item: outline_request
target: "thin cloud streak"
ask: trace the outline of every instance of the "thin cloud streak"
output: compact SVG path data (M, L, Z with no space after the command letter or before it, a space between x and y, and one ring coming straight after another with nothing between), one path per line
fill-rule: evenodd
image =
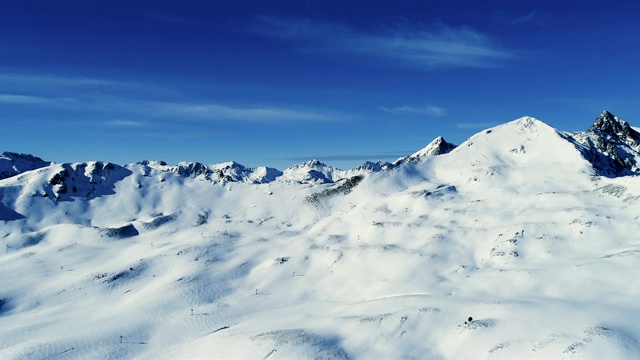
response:
M145 126L145 123L137 121L123 120L113 120L108 123L109 126L116 127L138 127Z
M114 96L93 95L74 98L59 98L40 96L9 94L0 94L0 104L33 105L66 110L76 112L98 112L127 114L141 116L148 118L167 119L176 118L189 121L237 121L262 123L305 122L326 122L341 121L345 119L344 115L324 111L301 109L291 107L269 106L235 106L212 103L167 102L159 101L135 100ZM142 124L134 121L113 121L108 124L114 126L138 126Z
M441 24L427 28L419 28L403 24L387 29L380 33L374 34L340 24L322 23L310 20L272 17L263 16L258 18L259 25L251 31L259 35L296 42L302 49L328 53L333 52L348 53L393 62L398 65L418 67L426 69L449 67L499 67L505 60L516 58L515 54L498 46L492 38L468 27L451 27Z
M208 119L220 119L235 120L251 122L278 122L301 121L331 121L335 118L321 112L300 110L289 108L265 106L230 106L218 104L187 104L158 102L146 104L150 107L165 114L172 114L175 116L184 116L189 118Z
M27 105L43 105L54 106L58 107L72 104L76 103L76 99L70 98L52 98L39 96L16 94L0 94L0 104Z
M107 85L129 85L130 83L115 81L83 77L69 77L45 75L24 74L12 73L0 73L0 82L23 83L36 83L41 84L45 83L68 86L94 86L98 85L102 86Z
M508 21L508 24L514 25L524 23L530 22L536 18L536 11L533 11L529 13L519 17L517 17Z
M21 95L13 94L0 94L0 103L5 104L45 104L49 101L44 98L36 96Z
M40 94L45 94L58 93L63 90L70 94L81 94L107 92L125 93L134 91L138 93L157 94L166 96L170 96L176 93L172 90L166 89L153 84L143 82L116 80L106 80L101 78L57 75L35 74L4 72L0 70L0 85L12 92L28 92Z
M393 108L383 107L379 108L384 111L395 115L414 114L421 114L430 116L435 117L440 117L445 116L446 110L440 107L435 106L427 104L421 107L408 106L408 105Z
M225 135L219 132L205 131L173 131L171 132L162 133L158 132L154 132L146 134L147 137L159 139L192 139L215 138Z

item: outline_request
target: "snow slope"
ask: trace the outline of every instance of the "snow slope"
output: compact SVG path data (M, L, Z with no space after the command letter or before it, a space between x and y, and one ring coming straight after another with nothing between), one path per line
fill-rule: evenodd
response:
M315 170L330 181L305 182L304 170L321 166L311 162L281 176L293 181L216 181L183 173L156 161L122 166L100 162L52 165L0 181L0 359L66 358L163 359L190 358L312 359L389 358L393 359L640 358L640 305L634 270L640 267L640 183L637 177L604 175L593 165L577 135L562 132L528 116L478 133L448 153L369 172L354 173L335 181L336 171Z

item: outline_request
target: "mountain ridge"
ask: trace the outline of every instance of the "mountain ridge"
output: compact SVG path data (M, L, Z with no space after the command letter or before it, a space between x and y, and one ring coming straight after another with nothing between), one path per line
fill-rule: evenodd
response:
M523 128L531 127L535 123L547 124L533 117L526 116L501 125L479 132L460 145L449 143L439 135L425 147L410 155L401 158L391 163L385 162L367 162L350 170L342 170L316 160L311 160L293 165L283 171L273 168L261 166L254 168L248 168L234 161L210 165L198 162L181 162L175 165L169 165L162 161L145 160L135 163L124 165L124 167L131 167L137 164L147 166L161 171L172 172L184 177L190 177L213 182L229 183L238 182L259 184L279 181L308 184L329 184L355 176L390 170L406 164L422 162L429 157L447 154L464 145L479 134L490 133L493 129L513 123ZM569 132L553 129L563 138L574 145L592 165L597 174L612 177L640 174L640 134L631 127L627 122L605 110L597 117L592 125L584 132ZM6 152L0 158L0 180L54 164L32 155Z
M24 172L33 170L53 164L31 154L24 154L12 152L3 152L0 156L0 180L18 175Z

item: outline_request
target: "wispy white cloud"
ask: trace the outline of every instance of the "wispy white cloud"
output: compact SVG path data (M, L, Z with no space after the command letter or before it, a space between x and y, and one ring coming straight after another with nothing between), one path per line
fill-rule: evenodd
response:
M123 120L113 120L108 122L108 125L114 127L140 127L145 125L145 123L139 121Z
M144 134L152 138L163 139L178 139L176 138L185 139L191 139L214 138L224 136L225 134L219 132L209 131L173 131L169 132L151 132Z
M0 73L0 82L17 83L29 83L31 84L36 83L40 85L44 83L48 83L57 85L74 86L84 86L107 85L123 85L128 83L95 78L83 77L60 76L33 74L7 73Z
M248 103L240 104L221 101L201 101L186 99L180 95L149 84L116 80L104 80L100 78L3 72L0 67L0 88L5 88L5 93L0 93L0 105L29 106L31 110L40 107L66 111L78 114L94 115L101 114L100 118L117 119L103 122L106 125L114 127L127 127L142 126L144 121L151 119L167 121L235 121L261 123L312 122L325 122L342 121L353 116L325 110L290 104ZM139 94L144 94L148 99L140 98ZM68 96L61 98L60 93ZM170 100L156 100L160 98Z
M369 32L344 25L318 22L306 19L296 19L263 16L258 18L260 25L252 29L255 34L290 41L295 41L300 48L312 51L346 53L369 57L376 60L390 62L402 66L411 66L429 69L447 67L491 67L500 66L504 61L515 57L514 53L501 47L493 38L468 27L452 27L441 24L429 27L418 27L405 24L400 24L382 29L376 33Z
M460 129L484 129L489 128L495 126L495 124L486 122L481 122L483 123L460 123L456 124L456 127Z
M41 97L35 96L24 95L10 94L0 94L0 103L5 104L42 104L47 102L48 100Z
M218 103L140 100L109 95L94 94L72 98L61 98L41 96L14 94L0 94L0 104L27 105L61 109L66 111L81 112L117 113L121 116L137 118L142 117L160 119L178 119L182 121L239 121L261 123L306 122L326 122L343 120L346 116L339 114L320 110L281 106L261 105L230 105ZM114 120L106 123L111 126L142 126L143 122L127 120Z
M181 103L159 102L152 102L144 104L146 108L159 114L167 114L195 119L222 120L235 120L253 122L276 122L299 121L328 121L337 120L337 118L326 113L312 110L301 110L292 108L272 106L234 106L211 103Z
M548 25L551 20L554 17L550 14L541 13L534 9L526 13L515 14L513 13L507 13L502 11L498 11L495 15L497 16L497 20L508 25L516 26L523 25L544 27Z
M16 94L0 94L0 104L14 104L18 105L23 104L28 105L42 105L61 106L65 104L69 104L77 102L72 98L54 98L39 96Z
M165 88L160 87L155 84L138 81L134 81L81 76L40 74L18 73L8 71L4 71L0 67L0 86L7 91L17 93L29 93L32 95L44 96L48 94L55 94L64 93L70 95L81 95L107 93L117 93L121 94L128 93L137 94L142 93L151 95L172 96L176 94L175 91Z
M440 117L445 115L446 111L445 109L437 106L426 104L426 105L417 107L408 105L392 108L385 107L381 107L381 110L395 115L412 114L419 114L426 115L434 117Z
M521 16L513 18L507 21L509 24L514 25L518 24L525 23L532 21L536 18L537 14L535 10Z

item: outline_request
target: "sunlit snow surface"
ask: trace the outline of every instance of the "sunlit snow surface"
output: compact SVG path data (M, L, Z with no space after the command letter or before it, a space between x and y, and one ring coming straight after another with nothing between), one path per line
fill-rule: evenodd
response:
M320 359L379 358L388 359L639 358L640 354L640 286L636 283L640 267L640 180L635 177L599 178L573 145L548 126L528 117L476 134L451 152L367 176L350 191L324 192L327 196L311 197L342 183L314 185L277 181L266 184L216 183L158 170L142 164L106 169L104 164L66 165L77 190L69 189L56 200L50 179L65 166L50 166L0 181L0 359L166 359L189 358L272 359Z

